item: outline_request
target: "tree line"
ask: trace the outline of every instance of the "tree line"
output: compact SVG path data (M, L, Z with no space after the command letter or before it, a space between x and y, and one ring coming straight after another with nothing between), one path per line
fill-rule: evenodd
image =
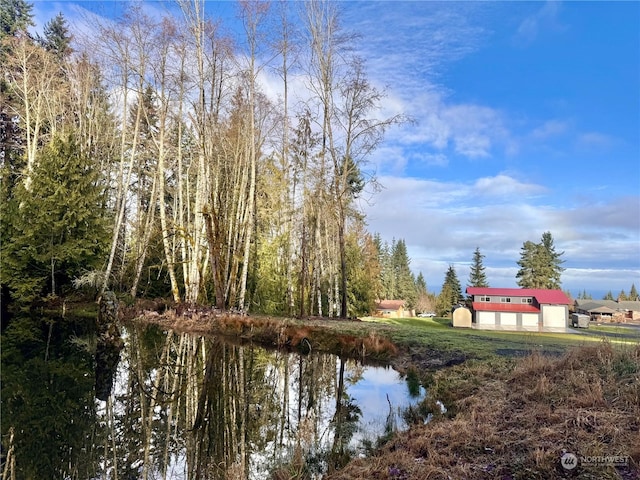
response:
M376 186L366 167L369 156L381 142L387 129L403 120L402 115L386 116L379 109L385 94L368 81L365 61L356 54L359 37L343 27L338 3L316 0L298 4L241 1L236 5L242 32L230 37L219 20L207 14L203 0L178 0L179 15L151 18L136 4L115 20L94 20L91 37L71 32L62 14L45 25L43 37L30 35L32 5L24 0L0 0L0 88L1 255L0 282L14 299L28 302L40 297L69 294L76 287L99 294L108 288L130 296L171 296L175 302L207 302L224 309L251 310L277 314L348 316L371 310L379 280L377 246L355 201ZM265 95L260 78L268 74L279 79L281 94L276 100Z
M636 288L635 283L632 283L628 295L623 288L615 297L610 289L603 297L603 300L609 300L621 302L622 301L640 301L640 296ZM586 289L578 295L578 299L591 300L593 299L591 295L586 292Z
M252 310L271 314L349 316L372 312L376 299L403 299L420 310L447 310L462 300L460 284L451 265L439 296L429 293L423 274L413 277L404 239L387 242L369 232L357 200L377 187L367 167L368 157L382 141L387 130L405 118L380 113L384 93L368 81L365 62L357 54L359 36L343 27L338 3L318 0L298 3L237 2L241 32L229 37L221 21L207 14L203 0L178 0L179 15L151 18L136 4L114 20L93 20L91 36L71 31L61 14L45 24L42 35L32 35L32 5L25 0L0 0L0 282L4 294L24 303L46 296L66 295L78 289L97 295L109 288L131 298L168 296L177 302L210 303L222 309ZM563 262L548 231L538 243L523 243L517 284L526 288L559 288ZM487 284L481 253L476 249L468 284L478 286ZM280 97L266 96L261 79L268 75L279 80Z
M521 249L520 259L517 263L520 268L516 274L517 284L520 288L533 289L561 289L561 275L564 270L562 256L565 252L556 252L552 233L548 231L543 233L540 242L525 241ZM436 302L437 310L440 315L448 315L456 305L461 305L468 301L463 294L460 282L454 268L451 264L446 273L441 292L438 296ZM484 261L485 257L477 246L474 252L470 269L467 285L473 287L489 287Z
M556 250L552 233L548 231L543 233L540 242L524 241L517 264L520 267L516 275L517 285L522 288L533 289L561 289L561 275L564 270L562 257L564 253ZM446 273L441 292L437 298L438 313L445 315L451 312L452 306L465 303L465 298L454 268L451 264ZM467 285L474 287L489 287L484 261L485 257L477 246L474 252ZM615 298L610 290L602 299L606 300L629 301L636 301L640 300L635 284L632 284L627 295L623 289ZM593 299L584 289L576 298L580 299ZM569 292L565 292L570 299L574 296Z

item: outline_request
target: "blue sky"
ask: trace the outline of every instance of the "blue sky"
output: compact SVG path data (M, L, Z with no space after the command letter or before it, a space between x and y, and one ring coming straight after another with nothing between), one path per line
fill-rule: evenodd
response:
M464 287L475 247L481 250L491 286L515 287L521 247L526 240L539 241L544 231L551 231L558 251L564 251L563 287L575 295L585 289L597 298L610 290L615 294L634 283L640 289L640 2L457 2L343 1L343 28L361 33L359 52L366 59L371 82L386 90L385 112L404 112L414 120L393 129L370 161L383 190L360 202L372 232L379 232L385 240L402 238L406 241L414 273L423 272L430 290L439 291L449 264L453 265ZM34 9L40 24L61 10L71 23L79 22L77 2L38 2ZM82 7L110 16L121 12L122 2L83 2ZM232 3L208 2L211 15L233 16ZM161 2L146 2L148 9L161 9Z
M377 174L385 187L366 208L370 227L385 237L405 238L415 271L423 271L430 289L439 289L448 265L453 264L463 285L468 278L469 266L476 245L481 250L491 286L514 287L521 246L527 240L538 241L544 231L552 232L557 250L564 251L563 287L576 294L585 289L600 298L609 288L616 293L640 282L640 4L636 2L475 2L453 3L413 2L367 2L346 4L356 27L369 41L362 50L370 60L372 75L388 84L388 92L416 122L393 132L376 156Z

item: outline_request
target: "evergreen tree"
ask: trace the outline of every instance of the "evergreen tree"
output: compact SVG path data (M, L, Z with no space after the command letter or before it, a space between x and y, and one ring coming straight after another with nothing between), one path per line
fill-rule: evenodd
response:
M355 163L351 157L342 158L342 161L339 170L346 172L346 192L352 199L358 198L365 186L366 181L360 170L359 166Z
M348 313L350 317L361 315L368 315L375 310L375 293L378 288L377 284L379 280L380 268L377 257L377 253L373 239L365 230L360 222L347 236L347 252L348 294Z
M592 299L592 296L589 294L587 294L586 289L583 289L583 291L579 296L578 298L581 299L585 300Z
M61 12L58 15L48 22L46 24L43 31L44 37L38 37L38 40L41 46L46 50L53 53L60 61L66 58L72 53L71 44L72 37L69 33L66 20Z
M405 300L410 307L415 307L418 296L418 292L416 286L416 281L410 269L410 259L408 255L405 241L402 239L397 240L393 239L391 245L382 242L378 234L373 237L373 243L378 253L378 260L380 276L378 299L388 299Z
M518 285L523 288L544 289L559 289L561 284L560 278L561 272L565 270L561 266L564 261L560 259L564 252L556 252L552 236L550 232L544 232L540 243L536 243L529 241L525 242L521 250L521 259L516 263L521 267L516 276Z
M452 312L454 306L460 304L464 301L461 286L454 268L451 264L446 273L442 288L437 303L439 315L446 315Z
M553 238L551 233L547 231L542 235L541 244L546 277L546 282L543 288L554 289L560 289L561 285L561 273L565 270L561 265L565 262L560 258L565 252L556 252Z
M378 296L379 299L395 299L396 285L392 262L391 248L387 242L382 243L379 236L373 240L378 248L378 260L380 267L380 290ZM395 238L392 243L395 244Z
M541 271L540 261L541 257L539 245L536 244L530 241L526 241L521 249L521 259L516 263L521 267L516 276L518 279L518 285L524 288L542 288Z
M28 28L34 25L32 12L33 4L29 3L24 0L0 0L0 40L10 36L15 36L21 33L26 34Z
M617 298L618 303L619 302L623 301L627 301L628 299L628 298L623 288L619 294Z
M375 293L377 299L382 299L386 298L384 288L384 270L385 266L383 260L382 252L384 247L380 234L376 232L373 236L373 243L375 250L377 254L377 259L379 267L379 273L377 285L377 290Z
M48 293L58 294L85 270L97 268L102 259L103 245L106 235L102 206L102 191L98 184L98 173L87 157L81 154L78 145L71 137L64 139L57 137L41 151L39 160L33 172L31 189L27 191L21 184L17 187L13 211L15 215L11 218L13 238L3 246L2 265L0 269L6 277L0 280L14 291L15 298L27 301Z
M635 284L632 284L628 298L631 301L638 301L638 293L636 289Z
M410 260L407 251L405 241L402 238L395 243L392 254L392 261L395 280L396 290L393 298L407 301L407 306L414 307L417 297L417 295L414 277L410 269Z
M418 294L418 295L425 294L428 292L426 281L421 271L415 281L416 286L416 290Z
M612 294L611 290L607 292L607 294L602 298L605 300L614 300L614 298Z
M469 278L469 286L476 287L489 287L486 276L485 269L483 263L483 259L485 256L481 254L478 246L474 253L472 266L471 266Z

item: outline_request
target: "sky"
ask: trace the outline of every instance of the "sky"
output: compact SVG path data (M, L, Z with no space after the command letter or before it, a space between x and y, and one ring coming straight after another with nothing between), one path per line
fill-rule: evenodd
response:
M524 241L539 242L544 232L550 231L563 261L562 288L576 296L584 291L599 299L607 292L628 292L632 284L640 289L640 2L510 2L342 1L343 27L360 34L358 53L365 59L370 82L386 92L383 111L406 114L411 120L389 130L383 144L371 157L369 166L382 188L360 199L371 232L378 232L384 240L405 239L414 274L423 273L430 291L439 291L449 265L453 265L464 290L475 248L481 251L489 283L494 287L516 287L517 264ZM36 1L34 11L39 25L61 11L74 29L82 8L107 16L121 14L123 2ZM210 14L231 18L234 11L230 2L207 2ZM147 8L157 10L162 2L143 2Z

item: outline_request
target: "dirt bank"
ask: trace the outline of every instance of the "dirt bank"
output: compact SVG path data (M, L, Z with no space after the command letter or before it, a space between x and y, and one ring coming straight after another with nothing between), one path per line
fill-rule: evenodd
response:
M238 313L218 311L207 307L182 305L174 308L163 308L163 304L150 303L144 309L139 305L134 308L124 309L122 318L139 322L155 324L167 330L207 335L216 335L249 342L253 342L272 348L282 348L304 352L321 351L358 359L366 363L388 364L398 371L404 372L411 368L421 370L433 370L462 363L468 358L463 352L449 351L437 351L418 345L397 344L389 340L389 326L362 322L356 319L347 320L319 318L307 318L303 320L276 318L265 316L249 316Z

